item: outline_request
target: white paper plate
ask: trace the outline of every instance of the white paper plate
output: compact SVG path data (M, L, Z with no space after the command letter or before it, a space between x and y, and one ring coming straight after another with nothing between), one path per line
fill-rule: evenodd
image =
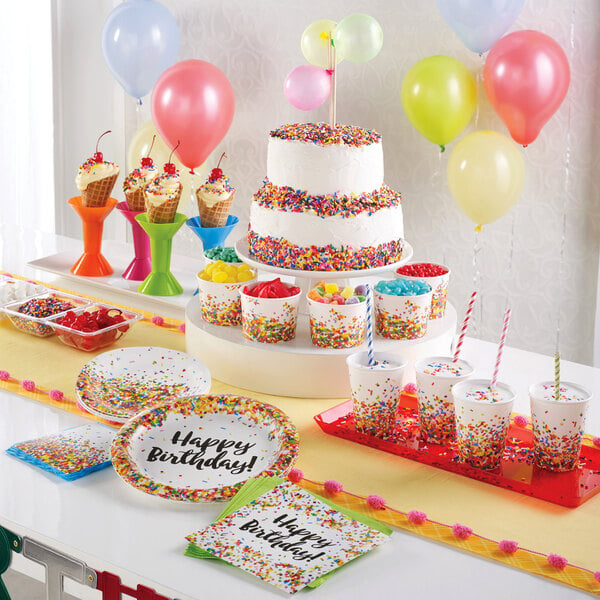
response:
M77 379L76 388L80 404L91 413L111 421L122 423L140 412L157 404L183 397L206 393L210 390L211 378L209 370L202 362L182 352L158 347L127 347L106 352L98 355L83 367Z
M277 408L248 398L231 395L212 396L206 395L185 398L157 406L138 414L123 426L113 442L111 451L113 466L122 479L140 491L172 500L193 502L226 500L232 497L248 478L267 475L286 476L298 454L298 437L296 429L287 416Z

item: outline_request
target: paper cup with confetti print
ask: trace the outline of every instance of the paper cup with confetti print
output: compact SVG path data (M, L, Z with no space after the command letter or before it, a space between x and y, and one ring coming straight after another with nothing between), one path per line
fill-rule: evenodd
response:
M333 348L337 349L354 347L362 344L366 323L366 301L343 305L323 303L307 298L310 321L310 330L312 342L316 347Z
M568 471L576 468L581 449L586 415L591 393L582 387L573 383L561 381L559 385L559 399L556 398L554 382L548 381L532 385L529 391L532 421L534 461L536 465L544 469L554 471Z
M252 280L236 283L219 283L205 280L198 276L198 295L202 317L206 322L221 326L236 326L241 324L241 311L240 288L252 282Z
M452 395L452 386L470 377L473 372L473 367L467 362L463 360L454 361L452 357L429 357L419 360L415 365L415 372L418 391L418 399L419 421L421 437L424 441L435 443L444 443L455 440L456 430L454 403Z
M452 389L456 414L456 439L458 452L460 460L474 467L485 469L494 469L500 466L501 461L505 446L515 394L514 390L508 385L497 382L494 388L490 389L491 380L477 379L463 381L454 385Z
M450 269L444 265L431 263L409 263L398 268L395 272L395 277L410 280L420 280L424 281L430 285L432 289L431 309L429 319L435 319L442 318L445 314L447 299L447 293L450 276Z
M357 431L376 437L384 438L390 435L394 430L406 363L404 359L395 354L379 352L374 353L375 363L372 367L368 364L368 352L360 352L349 355L346 360L349 372L355 424Z
M272 298L254 297L244 292L243 287L240 291L242 314L242 328L244 336L251 340L263 343L277 343L284 342L294 339L296 331L298 311L301 292L299 291L295 295L281 298Z
M422 282L410 282L409 288L420 285L415 295L404 294L401 287L404 280L398 279L389 282L379 282L374 289L374 305L376 330L378 334L386 338L395 339L416 339L422 337L426 334L431 304L432 293L429 285Z

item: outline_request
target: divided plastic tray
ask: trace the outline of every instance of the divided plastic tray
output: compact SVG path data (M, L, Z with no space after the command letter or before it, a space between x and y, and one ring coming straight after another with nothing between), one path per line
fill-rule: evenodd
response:
M402 394L395 432L387 439L380 439L356 431L351 400L345 402L315 416L315 420L325 433L394 454L464 476L566 507L577 507L600 492L600 448L584 443L577 469L567 472L553 472L533 466L532 433L530 428L517 426L512 421L508 432L506 448L501 465L497 470L489 471L475 468L459 461L455 444L442 445L423 443L419 437L417 403L416 396Z

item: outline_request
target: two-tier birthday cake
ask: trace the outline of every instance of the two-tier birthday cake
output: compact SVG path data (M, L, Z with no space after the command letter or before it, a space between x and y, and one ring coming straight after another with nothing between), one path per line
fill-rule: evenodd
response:
M403 245L403 221L400 194L385 186L381 136L373 131L354 126L332 126L322 123L284 125L270 133L267 161L267 178L252 199L248 237L249 252L257 261L283 268L310 271L339 271L362 270L391 264L401 259Z

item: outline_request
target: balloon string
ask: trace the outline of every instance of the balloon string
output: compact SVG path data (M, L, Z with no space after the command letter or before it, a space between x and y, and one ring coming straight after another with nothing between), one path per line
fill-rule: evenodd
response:
M329 32L328 57L328 71L330 74L331 79L330 86L330 103L329 107L330 111L330 123L331 127L335 127L336 123L336 51L331 32Z
M195 190L194 179L195 173L192 171L190 175L190 201L192 206L194 206L195 194Z
M142 114L142 102L141 98L136 100L135 104L136 116L136 121L137 129L140 129L143 123Z
M562 291L564 288L563 280L565 275L565 254L567 227L567 222L569 199L570 172L571 154L571 117L572 107L571 96L569 96L567 107L567 130L564 168L565 172L564 183L562 222L559 258L558 274L557 315L555 349L555 354L560 356L561 311L562 299ZM571 10L570 37L569 51L571 64L575 53L575 10L576 2L573 0Z
M509 291L513 277L514 254L515 238L516 211L513 210L511 217L511 225L509 247L507 280L509 284L507 287L505 307L505 311L509 308Z
M476 83L477 97L480 98L482 97L482 82L483 80L482 75L485 62L484 56L481 54L479 54L480 60L480 65L477 71L476 76ZM476 102L476 105L474 117L474 126L476 130L479 122L480 110L480 102Z
M479 261L481 250L481 232L476 230L473 252L473 288L475 292L480 292L481 277L479 265ZM478 307L478 318L474 319L473 328L473 334L476 338L480 331L480 324L482 320L483 310L483 298L480 294L480 301Z
M443 155L441 150L438 154L438 168L434 176L434 194L431 195L435 198L436 184L439 183L438 189L442 190L442 177ZM441 218L437 218L440 230L440 239L444 239L447 231L449 231L447 220L448 216L448 211L442 211ZM447 266L447 254L448 244L442 244L442 263Z

